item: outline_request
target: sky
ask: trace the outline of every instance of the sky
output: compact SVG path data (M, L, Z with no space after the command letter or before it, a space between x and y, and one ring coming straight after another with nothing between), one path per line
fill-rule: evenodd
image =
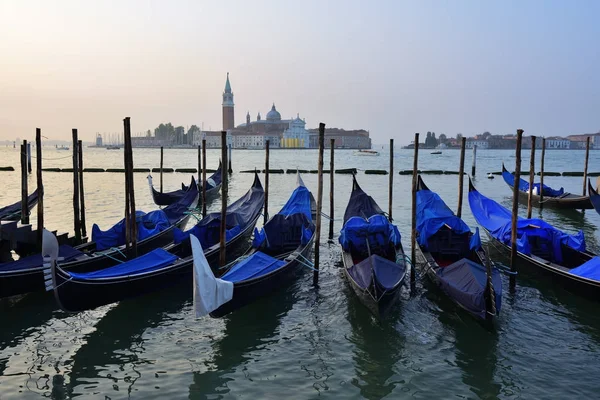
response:
M402 144L409 143L415 132L474 135L485 131L506 134L521 128L528 134L546 136L600 132L600 46L600 1L507 0L499 2L472 0L357 1L353 0L155 1L63 1L0 0L0 140L33 137L38 126L45 137L69 140L72 128L78 128L81 139L91 141L97 133L123 132L123 118L129 116L134 134L152 129L162 122L220 130L222 126L221 102L227 71L234 91L236 125L243 122L249 110L253 121L259 111L264 117L274 102L284 119L300 114L311 128L323 122L329 127L369 130L374 143L385 143L391 138Z

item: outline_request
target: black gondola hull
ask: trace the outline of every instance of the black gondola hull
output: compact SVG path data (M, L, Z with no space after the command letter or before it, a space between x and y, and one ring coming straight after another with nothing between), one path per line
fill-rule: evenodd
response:
M153 272L136 276L99 280L87 280L83 281L74 279L70 280L68 276L57 269L54 275L55 297L62 309L71 312L76 312L96 308L100 306L135 297L148 293L153 292L186 280L190 282L190 289L193 278L193 258L191 254L169 266ZM249 245L249 241L258 217L246 227L246 229L226 244L226 257L228 262L232 261L244 253ZM218 246L210 249L205 255L213 270L218 268L220 254Z

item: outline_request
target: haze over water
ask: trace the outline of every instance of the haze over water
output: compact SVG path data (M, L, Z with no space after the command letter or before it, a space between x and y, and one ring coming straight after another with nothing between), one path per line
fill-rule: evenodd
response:
M599 376L600 324L596 303L585 301L531 275L520 275L515 294L504 291L503 308L496 331L487 331L464 312L447 303L446 298L425 280L419 280L413 296L406 289L398 306L389 319L379 324L357 300L341 274L340 250L337 241L342 222L336 218L334 243L327 242L327 229L323 229L320 285L314 288L309 270L291 287L219 320L193 318L191 281L166 291L72 315L57 310L51 295L34 294L13 306L2 305L0 336L0 398L4 399L73 398L193 399L242 397L313 398L488 398L595 398L598 384L589 377ZM88 232L95 221L105 230L124 215L123 173L86 173L85 180ZM46 226L63 231L72 231L71 174L46 172L44 176ZM488 181L486 173L500 170L502 160L511 168L513 151L478 151L476 186L483 193L509 207L511 193L500 177ZM591 251L600 251L598 230L600 216L593 211L565 213L543 210L543 218L571 233L583 228ZM234 151L229 200L237 199L250 187L252 176L238 171L264 167L264 151ZM410 176L394 175L394 219L401 232L405 249L410 252ZM316 169L317 151L271 151L271 168ZM380 157L354 157L351 151L335 151L336 168L387 169L390 162L385 149ZM583 150L546 152L546 171L582 170ZM269 205L272 214L284 204L295 185L294 175L271 174ZM423 175L428 186L439 193L452 209L457 208L457 175ZM122 167L123 151L84 148L85 167ZM420 169L458 170L459 151L446 151L437 156L421 151ZM356 177L363 188L386 209L388 176L365 175L361 170ZM335 174L335 217L342 216L350 194L351 176ZM20 194L20 172L0 172L5 191L0 194L1 205L16 201ZM166 149L164 167L196 167L197 151ZM144 212L154 209L144 173L135 173L136 203ZM159 149L135 149L135 167L157 167L159 159ZM68 167L71 161L67 153L44 147L44 167ZM546 183L578 194L582 188L582 178L547 177ZM395 171L412 167L412 151L396 150ZM190 174L171 173L164 176L166 190L176 189ZM18 166L18 150L0 147L0 158L9 165ZM590 171L599 171L600 153L590 152ZM463 216L469 226L476 227L465 196ZM219 150L208 150L208 167L217 167ZM316 174L302 175L309 189L316 193ZM328 179L325 175L324 213L329 214ZM214 201L208 210L220 210L220 200ZM501 256L493 252L495 262L506 262ZM528 152L524 151L523 165L529 165ZM465 164L470 172L470 151ZM329 155L326 151L325 164L328 169Z

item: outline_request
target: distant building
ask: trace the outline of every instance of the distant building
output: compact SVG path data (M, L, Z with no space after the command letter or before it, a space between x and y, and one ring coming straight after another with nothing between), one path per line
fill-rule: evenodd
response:
M103 145L103 140L101 134L97 133L96 135L96 139L95 146L98 147L102 147Z
M227 131L234 128L234 107L233 94L230 83L229 78L229 73L227 73L227 78L224 92L223 93L222 109L223 121L223 130Z
M293 120L289 123L289 127L283 132L283 136L282 143L281 147L288 148L309 148L310 144L310 135L309 131L305 129L306 122L298 117L300 116L297 114L297 118Z
M487 140L481 139L477 140L468 138L466 141L465 147L468 149L472 149L475 145L479 149L488 149L489 147L489 141Z
M550 138L546 138L546 148L549 149L570 149L571 147L571 141L568 139L561 137L548 137Z

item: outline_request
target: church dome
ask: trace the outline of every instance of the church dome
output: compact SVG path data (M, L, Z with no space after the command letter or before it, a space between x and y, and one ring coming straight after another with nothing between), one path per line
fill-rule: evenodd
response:
M279 121L281 120L281 116L280 114L276 109L274 103L271 109L267 114L266 119L270 121Z

